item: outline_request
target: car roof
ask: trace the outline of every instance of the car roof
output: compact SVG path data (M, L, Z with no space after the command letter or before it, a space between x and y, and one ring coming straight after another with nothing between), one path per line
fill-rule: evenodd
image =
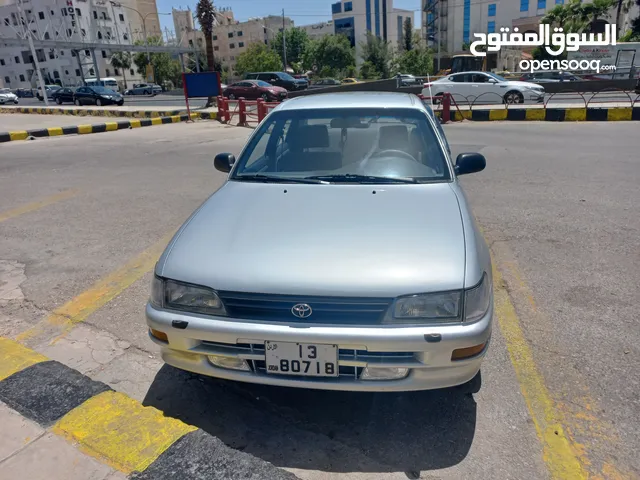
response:
M277 108L279 111L303 109L314 109L319 108L323 109L336 108L376 108L380 109L382 105L386 108L403 108L422 109L426 108L415 95L405 93L387 92L342 92L338 93L328 93L308 95L292 98L280 104Z

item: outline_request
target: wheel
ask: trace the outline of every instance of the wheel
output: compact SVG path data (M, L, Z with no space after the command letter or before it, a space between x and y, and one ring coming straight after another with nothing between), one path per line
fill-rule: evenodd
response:
M151 95L151 91L149 90L148 90L144 93L147 95Z
M516 91L510 91L505 94L504 99L504 103L508 104L523 103L524 103L524 98L522 94L520 92Z
M56 100L55 100L58 105L61 105L62 104L62 100L58 97L57 96Z
M236 98L234 94L232 94L232 93L228 95L228 99L233 100Z
M81 103L79 99L75 99L74 104L77 106L81 106Z
M96 99L96 106L102 106L103 104L101 100L102 99Z
M269 98L267 94L265 93L264 92L261 96L261 97L266 103L269 99Z
M14 102L15 105L16 103L16 106L19 102L20 101L16 99Z
M119 106L123 106L124 102L125 101L119 101L117 105Z

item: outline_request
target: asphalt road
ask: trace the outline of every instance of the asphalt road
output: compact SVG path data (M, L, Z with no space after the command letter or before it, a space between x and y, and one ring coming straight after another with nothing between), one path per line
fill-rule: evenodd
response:
M25 338L27 344L174 416L205 429L232 446L295 472L302 479L475 478L523 479L566 478L638 478L640 474L639 402L640 330L637 326L637 289L640 284L639 144L635 122L593 123L464 123L444 126L454 153L480 150L488 159L487 170L461 180L490 245L498 273L495 284L497 316L491 348L483 368L483 388L471 397L454 390L405 394L349 394L259 387L201 378L160 364L155 346L148 340L143 315L154 258L173 232L225 179L211 167L214 154L223 151L238 153L250 130L204 121L75 137L59 137L1 145L0 162L0 335ZM63 306L66 313L77 309L78 325L52 343L53 333L41 325ZM105 277L107 293L77 297Z
M576 94L578 93L561 93L553 95L546 95L545 98L549 100L549 105L558 104L584 104L592 101L596 103L602 102L606 103L611 102L634 102L640 95L631 92L627 94L620 92L603 92L596 95L592 93ZM142 108L146 106L163 106L168 108L179 107L185 108L185 102L183 97L170 95L157 95L153 97L133 96L125 96L125 106L134 106ZM497 104L501 103L496 95L486 95L478 100L476 104L480 105L493 104ZM20 106L36 106L41 107L45 104L35 98L24 98L20 100ZM207 100L203 99L190 99L190 107L195 108L204 106ZM465 104L464 100L456 96L455 98L461 105ZM526 99L525 104L535 104L538 103ZM50 105L55 106L54 101Z

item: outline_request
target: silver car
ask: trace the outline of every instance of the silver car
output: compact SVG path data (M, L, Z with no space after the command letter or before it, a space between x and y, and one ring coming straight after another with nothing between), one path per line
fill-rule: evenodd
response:
M151 339L161 347L164 361L177 368L224 379L279 386L358 391L403 391L441 388L464 384L477 389L481 363L490 342L493 312L492 268L489 251L476 225L457 177L484 169L485 157L476 153L460 153L454 166L443 132L432 112L413 94L361 92L303 96L282 103L269 114L251 136L237 159L230 153L217 154L214 167L230 174L225 184L197 209L178 231L157 263L146 314Z

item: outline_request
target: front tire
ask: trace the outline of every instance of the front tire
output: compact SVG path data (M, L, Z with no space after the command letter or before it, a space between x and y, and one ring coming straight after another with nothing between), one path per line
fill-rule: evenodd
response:
M96 99L96 103L95 101L96 106L102 106L103 104L101 100L102 99Z
M56 103L59 105L63 104L62 103L62 101L59 97L57 98L56 99Z
M264 92L261 96L262 99L266 102L270 101L269 100L269 96L265 93Z
M229 94L228 97L228 99L233 100L237 99L236 98L234 94Z
M77 106L81 106L81 103L79 99L76 99L74 102L75 105Z
M510 91L505 94L504 99L504 103L507 104L514 104L518 103L520 104L524 103L524 98L522 94L520 92L516 91Z

